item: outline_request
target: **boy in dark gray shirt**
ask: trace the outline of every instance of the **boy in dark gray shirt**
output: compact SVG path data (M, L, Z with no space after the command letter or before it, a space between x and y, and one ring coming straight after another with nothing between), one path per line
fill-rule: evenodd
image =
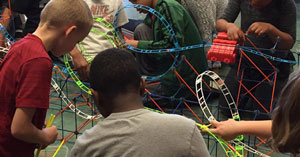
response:
M296 6L294 0L230 0L224 13L217 22L216 27L219 32L227 32L229 39L244 42L245 46L252 46L245 38L245 35L259 48L271 49L275 44L278 38L280 39L274 53L270 51L262 51L263 53L289 60L293 60L294 58L290 51L294 44L296 36ZM248 90L252 89L256 84L265 78L247 59L243 58L241 66L244 72L243 81L242 81ZM256 87L251 92L266 109L270 112L270 108L273 86L272 88L272 83L265 82ZM275 67L278 73L276 83L275 94L274 98L276 98L281 88L286 82L291 71L292 65L286 63L271 61L271 62ZM234 68L231 69L225 81L236 100L237 94L238 94L239 84L236 77L238 64L236 64ZM251 59L265 74L267 76L273 73L274 69L267 62L264 58L250 53L246 53ZM250 96L249 94L242 96L245 91L242 86L241 95L238 104L239 109L247 109L258 110L265 113L267 112L254 100L248 103L253 106L249 108L246 107ZM233 23L240 12L241 14L241 27L239 27ZM269 119L265 116L258 116L257 119ZM226 105L222 99L220 103L222 105Z

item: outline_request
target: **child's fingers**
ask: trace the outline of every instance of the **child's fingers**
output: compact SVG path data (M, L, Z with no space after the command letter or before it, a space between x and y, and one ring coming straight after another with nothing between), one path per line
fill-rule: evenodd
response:
M219 126L220 124L221 123L215 120L214 120L210 122L212 123L211 124L213 128L215 128Z
M203 130L202 128L201 133L207 133L207 132L204 128Z
M209 129L207 130L214 134L217 134L217 130L215 129ZM205 132L207 132L206 130Z
M243 32L239 32L238 35L238 40L236 41L243 41L241 42L245 41L245 37Z

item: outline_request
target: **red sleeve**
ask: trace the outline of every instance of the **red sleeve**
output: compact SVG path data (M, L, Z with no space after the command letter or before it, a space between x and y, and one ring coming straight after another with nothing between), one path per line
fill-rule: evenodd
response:
M52 63L49 59L45 58L37 58L27 62L23 65L22 66L18 74L18 81L16 99L16 108L21 107L41 108L45 108L48 109L49 107L49 103L50 85L52 70Z

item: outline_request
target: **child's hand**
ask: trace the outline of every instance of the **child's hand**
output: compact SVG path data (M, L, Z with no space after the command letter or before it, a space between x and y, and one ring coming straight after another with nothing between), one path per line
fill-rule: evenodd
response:
M239 134L238 130L239 130L238 126L238 122L232 119L228 119L230 120L220 122L216 121L213 121L211 122L213 129L210 129L208 130L215 134L221 136L224 140L228 140L228 141L233 139L240 135Z
M126 40L127 44L132 46L136 48L137 48L138 44L138 40Z
M79 50L75 47L70 53L71 57L72 55L74 66L76 69L80 79L87 82L88 78L90 67L88 63L85 58L84 58Z
M54 143L58 135L58 132L56 127L54 126L52 126L48 128L44 128L42 131L44 132L45 136L45 140L43 144L43 148L44 148L53 143Z
M229 40L243 41L242 42L246 39L245 38L244 33L243 32L240 27L239 27L233 23L229 23L226 25L227 31L227 35Z
M125 35L124 38L125 41L129 40Z
M80 79L84 81L87 81L88 79L88 78L90 67L88 63L83 56L79 56L78 58L73 58L74 67L76 68L78 74Z
M268 23L262 22L256 22L252 24L248 29L246 33L247 35L250 34L254 34L258 36L262 36L261 35L270 33L271 30L274 26Z

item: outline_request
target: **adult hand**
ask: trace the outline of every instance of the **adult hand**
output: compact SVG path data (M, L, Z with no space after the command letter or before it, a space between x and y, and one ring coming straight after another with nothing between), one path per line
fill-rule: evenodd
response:
M215 134L221 137L225 140L229 140L228 141L233 139L240 135L239 132L238 124L239 122L232 119L228 119L230 120L222 121L223 122L213 121L211 122L213 129L210 129L208 130Z
M255 23L251 24L246 33L247 35L250 34L254 34L258 36L260 36L264 34L268 34L273 28L274 26L268 23L262 22L253 22Z
M239 27L233 23L227 23L226 25L227 31L227 35L229 40L234 40L243 42L245 40L245 36L243 32L240 27Z

